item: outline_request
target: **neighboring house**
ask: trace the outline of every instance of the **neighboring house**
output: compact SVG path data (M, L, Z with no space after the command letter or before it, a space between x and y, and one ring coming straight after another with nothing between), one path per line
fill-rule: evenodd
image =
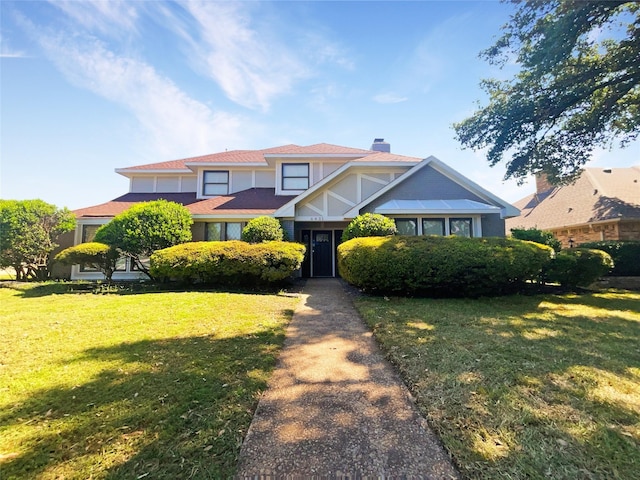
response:
M564 247L577 246L585 242L608 240L640 240L640 165L627 168L586 168L574 184L554 187L542 176L536 177L536 193L513 204L521 210L521 217L508 219L506 223L507 229L516 228L535 228L550 231L561 241Z
M336 277L336 252L343 230L354 217L365 212L380 213L395 219L401 234L425 235L505 236L505 219L520 214L517 209L476 184L434 157L423 159L393 154L384 139L376 139L370 150L323 144L306 146L288 145L261 150L238 150L115 170L130 180L130 192L107 203L74 211L78 221L73 244L91 240L98 227L136 203L163 198L185 205L193 216L193 241L205 241L239 239L243 227L250 219L264 215L279 218L290 239L306 244L307 254L300 274L305 277ZM83 270L74 265L70 274L73 279L100 279L99 272ZM135 278L141 274L122 264L122 270L114 275L114 279Z

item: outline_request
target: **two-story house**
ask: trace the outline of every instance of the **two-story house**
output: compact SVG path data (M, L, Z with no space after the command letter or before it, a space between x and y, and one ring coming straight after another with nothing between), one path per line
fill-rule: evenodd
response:
M326 144L304 146L288 145L260 150L236 150L183 159L117 169L117 173L130 180L130 192L109 202L75 211L78 221L73 244L91 240L98 227L137 202L164 199L183 204L193 215L193 241L239 240L243 226L251 219L265 214L280 219L290 239L307 245L307 254L301 273L303 277L331 277L336 275L336 252L343 230L354 217L365 212L379 213L394 218L400 234L424 235L505 236L505 219L520 214L517 209L473 182L434 157L422 159L394 154L384 139L376 139L369 150ZM74 266L70 274L73 279L95 279L101 277L99 273ZM139 274L124 263L113 279L136 278Z

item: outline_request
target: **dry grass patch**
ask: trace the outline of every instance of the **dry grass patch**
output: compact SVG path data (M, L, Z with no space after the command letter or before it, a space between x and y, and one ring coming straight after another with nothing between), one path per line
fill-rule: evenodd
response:
M622 479L636 478L640 469L640 293L609 292L578 295L517 296L475 300L465 299L390 299L362 297L355 302L391 360L397 366L412 390L423 412L439 435L466 478L475 479L487 478Z
M177 292L97 295L89 293L69 293L65 285L33 286L0 289L1 318L0 359L0 469L3 478L226 478L233 475L240 446L283 341L285 328L298 299L273 293L260 295L204 292Z

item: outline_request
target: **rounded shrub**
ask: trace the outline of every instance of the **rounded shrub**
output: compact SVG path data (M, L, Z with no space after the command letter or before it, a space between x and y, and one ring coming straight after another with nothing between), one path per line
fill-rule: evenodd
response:
M532 242L501 238L481 238L422 236L380 237L355 238L338 246L338 263L340 275L351 284L373 293L388 293L404 295L437 296L467 296L496 295L517 291L527 280L536 280L550 261L554 251L550 247Z
M615 276L640 276L640 241L600 241L598 242L592 242L581 244L579 248L585 248L601 250L607 252L611 257L615 265L608 275Z
M301 265L305 251L304 245L290 242L265 242L257 244L251 244L241 241L193 242L179 245L154 252L150 259L150 269L154 278L177 281L183 283L200 283L231 286L252 286L279 283L289 278Z
M251 243L257 243L271 241L282 241L284 238L284 232L280 222L276 218L265 216L260 216L249 221L242 231L242 240Z
M353 238L364 237L383 236L394 235L397 231L395 223L392 219L380 214L365 213L354 218L343 232L342 237L343 242L347 241Z
M613 268L613 260L609 254L601 250L582 248L566 249L557 253L555 258L548 266L545 272L545 277L548 282L560 283L560 285L573 288L578 287L587 287L601 277L607 274L610 269Z
M59 262L65 265L80 265L97 269L103 273L108 281L110 281L115 270L118 259L120 255L116 249L108 245L97 242L86 242L64 249L54 257L54 261Z
M520 240L530 241L550 246L554 251L559 252L562 248L561 241L554 237L553 233L549 231L540 230L536 228L513 228L510 230L513 238Z

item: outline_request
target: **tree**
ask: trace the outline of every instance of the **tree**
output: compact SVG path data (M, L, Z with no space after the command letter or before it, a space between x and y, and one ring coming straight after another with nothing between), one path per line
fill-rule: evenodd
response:
M66 208L60 209L37 198L36 200L0 200L0 267L13 267L16 272L16 279L20 281L32 279L44 279L48 277L49 267L49 257L51 253L58 245L56 241L60 235L75 228L75 216Z
M115 217L108 223L100 227L96 232L94 241L105 244L117 249L121 254L129 257L136 267L151 278L148 268L144 260L150 256L154 251L190 241L192 236L190 227L193 221L187 208L177 203L164 200L138 203Z
M112 276L116 268L119 257L119 252L114 248L108 245L96 242L87 242L63 250L54 257L54 261L67 265L73 265L77 264L83 266L97 269L104 274L107 281L111 282Z
M265 216L260 216L249 221L242 231L242 240L249 243L259 243L269 241L282 241L284 237L284 233L281 224L276 218Z
M637 139L640 128L640 3L627 1L538 0L510 0L520 6L503 29L503 34L493 46L480 54L491 63L501 67L515 60L520 70L510 81L484 80L480 83L489 96L489 104L454 126L457 139L466 147L477 149L488 148L487 159L491 167L508 158L505 179L513 178L521 182L531 173L545 172L552 183L567 183L576 178L596 147L610 148L617 141L622 148Z
M380 214L365 213L354 218L343 232L342 237L343 242L347 241L353 238L373 236L383 236L394 235L397 231L395 223L392 219Z

